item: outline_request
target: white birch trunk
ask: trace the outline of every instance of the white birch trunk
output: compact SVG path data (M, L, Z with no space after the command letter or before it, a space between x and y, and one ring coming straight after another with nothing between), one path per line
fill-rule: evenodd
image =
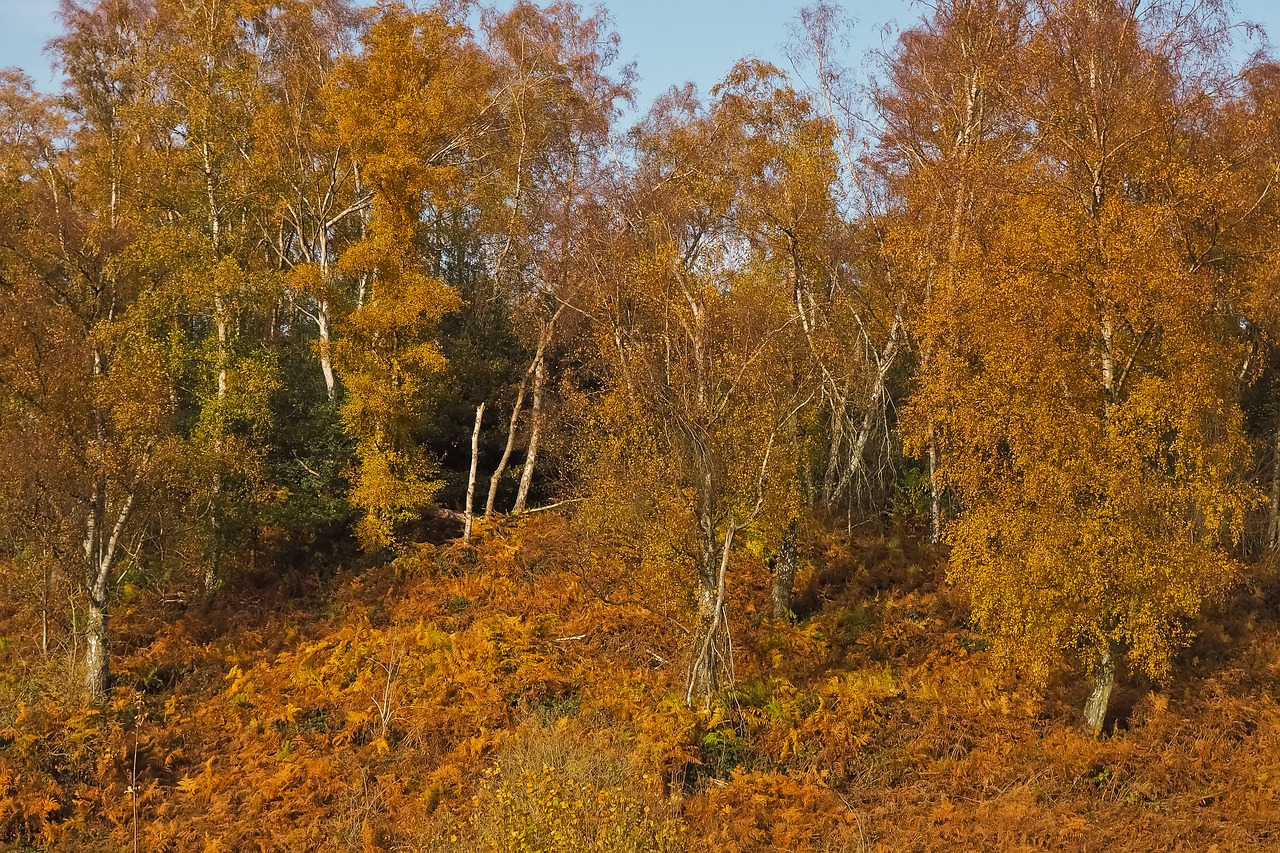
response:
M942 508L941 503L941 492L938 475L939 457L938 445L936 439L931 438L929 446L930 503L931 507L930 532L930 543L935 544L941 543Z
M95 705L103 704L107 696L109 676L108 627L108 589L95 585L89 592L88 618L86 626L85 685L86 694L90 702Z
M699 597L699 632L695 637L695 644L686 689L686 706L692 708L695 695L702 695L705 708L709 708L718 682L718 671L724 667L726 658L720 649L720 635L727 630L725 604L727 570L733 542L737 528L731 523L725 534L721 549L718 571L713 570L714 585L708 588L705 582L700 584Z
M336 382L332 359L329 304L327 300L320 300L317 309L316 319L318 328L319 345L318 349L320 364L326 387L327 397L330 402L334 402L336 395Z
M133 485L118 510L109 538L104 541L105 487L99 484L86 526L85 552L88 576L86 586L89 602L86 630L85 692L92 703L100 704L106 700L109 680L109 630L110 578L121 537L132 513L138 481L142 468Z
M217 584L221 550L221 522L222 462L224 415L228 386L229 344L229 319L224 300L220 293L214 293L214 307L217 341L217 406L214 442L215 467L212 477L210 500L211 554L205 570L204 585L206 592L212 592Z
M464 537L464 542L470 541L474 515L473 513L475 488L478 460L478 447L485 404L483 401L477 409L471 444L471 460L465 506Z
M530 435L528 449L512 514L519 514L525 510L536 462L541 429L543 388L545 379L545 358L540 354L536 362L533 379L533 395L532 399Z

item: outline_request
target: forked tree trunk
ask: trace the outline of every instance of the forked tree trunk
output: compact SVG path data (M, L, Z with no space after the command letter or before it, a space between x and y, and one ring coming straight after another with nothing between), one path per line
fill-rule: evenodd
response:
M85 587L89 601L88 617L86 627L85 692L92 703L100 704L106 700L109 676L108 621L110 597L110 579L121 537L131 515L138 483L147 461L145 457L129 493L115 513L114 523L108 537L105 527L106 507L106 486L98 483L87 523L84 546L87 574Z
M728 648L721 648L721 635L727 633L725 602L727 569L736 529L731 523L720 549L718 571L715 567L715 553L704 554L699 574L698 625L687 683L686 705L692 709L695 696L702 696L705 708L709 708L718 683L720 671L729 668ZM712 586L707 583L708 575L714 579Z
M530 372L535 367L531 363L530 368L522 378L509 422L509 430L503 453L497 466L490 480L484 514L486 518L493 514L497 492L501 479L505 472L514 448L519 417L522 408Z
M780 619L789 619L792 615L792 603L794 583L797 565L797 533L798 523L796 519L792 519L783 535L779 549L779 553L775 564L771 594L773 617Z
M530 417L530 432L529 443L513 510L513 514L524 512L536 465L542 422L542 408L546 369L546 351L551 341L559 316L564 309L562 304L549 319L542 322L537 349L533 360L525 375L525 379L532 375L533 393ZM508 442L508 452L504 453L503 460L491 481L490 500L491 505L496 486L506 463L512 438L509 433ZM522 379L521 390L512 419L513 433L520 406L523 399L524 379Z
M900 319L896 316L883 351L879 354L876 374L868 400L864 408L862 421L852 441L848 462L835 490L834 497L839 498L851 485L858 475L865 475L865 452L877 424L877 416L881 415L886 402L887 378L895 364L899 354L903 327Z
M1110 697L1114 685L1118 653L1114 646L1109 646L1100 656L1093 673L1093 689L1084 706L1084 717L1090 732L1096 737L1100 735L1104 725Z

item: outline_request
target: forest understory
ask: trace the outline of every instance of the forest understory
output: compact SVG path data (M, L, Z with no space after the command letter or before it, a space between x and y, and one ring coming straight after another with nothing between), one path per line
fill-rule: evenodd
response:
M117 613L116 665L108 706L92 710L71 699L79 682L64 660L41 658L37 640L22 630L39 616L6 604L0 615L0 836L13 850L614 850L835 851L967 850L1266 851L1280 843L1280 705L1280 584L1273 569L1259 569L1204 626L1164 686L1121 671L1104 738L1095 740L1081 725L1081 681L1059 672L1044 690L1027 689L991 665L983 636L968 625L965 602L942 581L940 551L898 531L865 528L852 539L816 527L803 535L794 622L769 617L768 568L748 554L736 559L729 596L736 680L704 713L683 703L686 638L669 620L636 603L603 600L568 522L549 513L483 529L473 544L422 545L391 563L326 576L246 569L216 598L182 584L127 591Z

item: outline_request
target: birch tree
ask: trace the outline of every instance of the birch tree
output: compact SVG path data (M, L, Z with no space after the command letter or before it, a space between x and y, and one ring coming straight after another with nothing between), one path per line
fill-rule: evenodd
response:
M472 39L459 10L442 3L423 13L387 6L364 38L364 52L343 62L330 79L328 98L340 138L361 165L361 179L370 194L371 216L365 238L345 251L340 270L363 281L358 307L348 317L336 361L346 392L340 411L345 428L355 442L357 462L352 474L351 501L364 515L357 529L366 546L383 547L395 542L395 524L418 517L443 485L437 477L437 464L424 449L420 431L432 402L433 384L446 364L438 342L440 320L461 305L458 294L426 267L420 244L426 210L461 206L469 202L465 167L488 108L489 64Z
M668 590L654 598L687 622L691 640L685 701L707 705L733 671L726 584L736 548L755 537L774 541L794 509L796 456L788 437L805 392L792 383L790 293L776 285L768 260L754 250L734 222L742 184L735 149L744 127L732 121L723 97L703 114L691 92L672 91L637 130L638 162L626 223L606 251L614 262L603 268L595 311L598 341L607 374L607 392L593 409L585 439L588 499L580 519L631 556L628 572Z
M961 509L949 530L952 578L971 593L975 620L994 636L1002 654L1042 680L1064 652L1076 651L1093 680L1084 716L1091 731L1100 732L1120 657L1159 678L1205 600L1222 591L1236 569L1232 555L1251 499L1241 465L1245 453L1236 379L1244 347L1234 312L1242 281L1220 261L1215 229L1190 226L1213 216L1211 183L1220 165L1199 159L1196 142L1209 104L1197 61L1212 51L1216 17L1202 9L1188 17L1180 7L1073 1L1038 6L1020 62L1030 71L1020 102L1027 121L1023 146L997 170L1004 191L983 232L983 264L972 264L931 306L942 324L906 423L914 447L936 442L943 451L940 471Z
M23 81L8 74L0 79L0 131L4 153L0 166L7 225L0 238L0 441L7 459L1 501L9 521L29 522L20 536L57 563L78 588L85 604L84 691L91 702L103 702L109 690L111 601L128 539L135 534L140 505L159 482L172 432L171 384L155 341L131 333L129 316L145 294L148 284L115 262L115 255L127 241L132 207L120 187L136 177L131 167L137 162L128 142L109 139L115 111L128 105L127 85L84 86L72 104L81 121L71 139L84 142L79 158L57 145L61 117ZM125 30L134 23L126 14L114 19L103 14L86 25Z
M505 14L491 16L486 23L489 51L495 63L495 125L488 157L498 167L481 183L487 198L482 229L490 233L493 298L505 306L530 358L518 380L501 457L490 478L485 514L494 512L498 491L518 443L525 445L512 512L526 510L546 426L546 407L555 390L553 359L575 332L582 332L582 291L587 277L597 209L609 182L611 132L621 104L632 99L633 68L615 68L619 43L603 8L588 16L572 3L556 3L544 8L522 1Z

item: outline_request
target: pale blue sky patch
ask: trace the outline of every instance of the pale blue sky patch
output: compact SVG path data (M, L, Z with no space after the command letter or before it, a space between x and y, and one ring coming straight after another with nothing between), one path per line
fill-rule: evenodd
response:
M58 0L0 0L0 67L20 67L31 76L39 87L47 89L52 87L53 75L49 65L49 57L43 52L44 44L57 33L60 25L56 18Z
M782 48L803 3L796 0L618 0L607 4L622 40L620 59L624 62L635 60L640 75L638 105L641 112L668 87L692 80L703 94L726 74L736 60L753 55L791 71ZM0 67L17 66L27 71L41 89L52 89L55 83L43 45L58 32L57 0L0 0ZM858 68L867 49L885 45L885 25L910 26L928 9L924 4L907 0L849 0L841 5L857 23L853 29L851 51L845 63ZM1280 32L1280 3L1275 0L1247 0L1238 4L1240 18L1261 23L1269 33Z

